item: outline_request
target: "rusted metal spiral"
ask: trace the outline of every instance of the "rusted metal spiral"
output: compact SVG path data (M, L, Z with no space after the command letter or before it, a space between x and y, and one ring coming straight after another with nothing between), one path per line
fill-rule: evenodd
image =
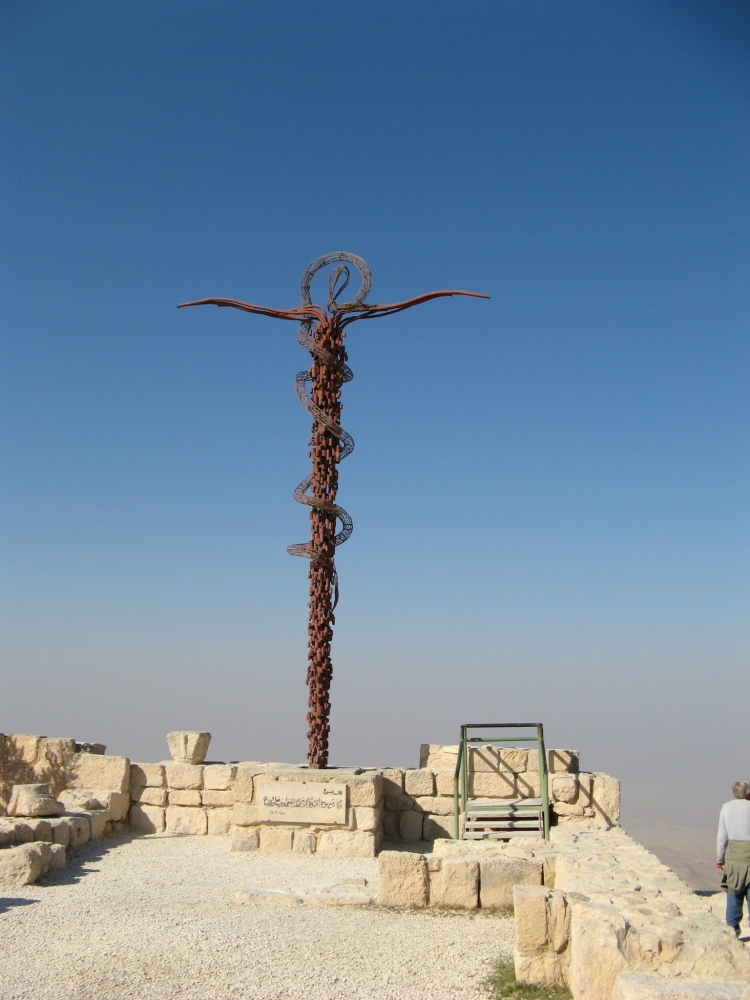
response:
M439 291L391 305L376 305L365 302L371 287L371 274L366 264L359 256L339 251L317 259L305 271L301 284L302 306L281 311L232 299L212 298L182 304L188 306L211 304L301 323L298 340L313 356L311 368L297 374L295 382L298 397L313 418L310 446L311 471L294 490L294 499L308 507L311 526L311 541L288 546L289 554L309 558L308 683L308 759L311 768L327 767L330 707L329 694L332 675L331 654L335 608L338 600L338 579L334 562L335 548L350 538L353 528L351 516L336 502L338 483L338 463L354 450L354 440L341 426L341 387L353 378L344 346L345 329L351 322L394 314L435 298L457 295L489 297L462 291ZM332 264L337 265L330 274L327 309L312 303L310 295L311 280L317 272ZM362 283L357 295L350 301L340 303L339 298L351 280L350 263L359 271ZM342 529L336 534L337 519Z

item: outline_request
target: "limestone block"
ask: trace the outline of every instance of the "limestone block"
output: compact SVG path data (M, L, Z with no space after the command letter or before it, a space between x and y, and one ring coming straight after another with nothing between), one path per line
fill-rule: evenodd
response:
M404 772L404 787L406 794L414 796L430 796L434 795L434 774L431 769L423 768L418 769L409 769Z
M608 826L618 825L620 816L620 784L619 780L601 772L594 772L593 777L592 799L591 804L597 819Z
M69 848L76 848L82 846L89 841L91 834L91 825L87 814L74 814L67 817L69 828Z
M258 828L235 828L233 827L231 831L231 851L255 851L259 849L260 836L260 832Z
M491 772L508 771L516 774L523 773L527 770L528 751L523 748L502 747L494 746L482 746L469 749L468 758L468 771Z
M202 764L205 758L211 738L211 734L207 732L185 731L174 731L167 734L166 740L173 760L195 765Z
M582 805L576 804L569 804L565 802L555 802L552 806L552 811L560 817L584 817L584 809Z
M230 789L224 790L204 789L202 796L203 805L211 807L232 807L234 803L234 798L233 793Z
M0 852L0 884L18 887L35 882L40 876L42 872L42 859L40 853L34 849L35 845L24 844L7 848Z
M427 861L423 855L399 851L383 851L379 856L379 869L377 903L382 906L417 908L427 907L429 895Z
M429 768L435 771L447 771L454 772L457 764L458 756L458 745L444 745L422 744L420 750L420 768Z
M443 860L439 871L429 873L429 897L431 906L456 909L475 909L478 905L479 875L479 862L467 860Z
M131 808L129 814L129 822L132 827L146 833L162 833L165 828L165 809L157 806L144 803L136 803Z
M578 803L584 807L584 810L591 807L592 803L593 775L586 772L580 772L578 775L578 782L579 786Z
M201 805L201 792L195 789L169 789L168 801L170 806L180 806L193 807Z
M419 796L415 798L415 803L414 807L416 811L442 816L453 815L454 809L454 805L453 798L442 797L438 796Z
M359 775L347 776L346 781L349 791L349 805L354 806L375 806L379 804L383 795L383 788L382 773L377 770Z
M257 825L260 821L259 814L259 810L257 804L246 803L242 802L235 802L233 809L233 823L239 827L244 827Z
M523 884L515 886L513 892L516 938L516 950L522 952L535 952L545 948L549 943L547 927L547 904L548 890L540 886Z
M385 795L385 807L392 812L397 812L407 810L412 810L414 801L412 796L404 794L396 795Z
M542 860L543 884L548 888L555 888L556 884L556 867L557 853L550 852L543 855L541 859ZM539 857L538 853L536 856Z
M109 813L105 810L91 810L88 815L91 831L90 840L96 840L100 839L104 834Z
M50 795L48 784L15 784L13 788L7 810L9 816L26 816L30 817L43 816L60 816L64 811L64 806Z
M73 753L66 757L65 765L66 789L103 789L120 792L129 792L130 784L130 761L126 757L97 755L85 753Z
M60 802L63 803L66 811L81 813L93 809L101 809L106 807L107 803L107 792L97 792L92 789L66 789L60 793L59 798Z
M380 821L380 810L373 807L356 807L354 811L356 819L356 829L371 832L378 828Z
M237 769L236 766L227 764L204 765L203 778L203 788L219 791L227 791L231 789L233 780Z
M547 750L547 763L548 771L552 773L568 772L576 774L579 770L579 752L574 750Z
M627 934L628 926L624 917L610 906L579 902L572 905L571 938L570 987L573 995L584 1000L611 997L618 974L628 971L629 967L622 950Z
M165 764L165 771L168 789L185 790L200 790L203 786L203 766L176 762Z
M168 834L179 835L207 835L207 818L205 810L201 808L169 805L166 811L166 830Z
M750 997L750 989L745 983L727 981L719 982L702 979L683 979L665 978L660 975L629 972L625 972L617 976L611 1000L745 1000L745 996Z
M315 834L310 831L304 830L295 830L293 840L293 852L297 854L310 855L316 852L317 839Z
M383 793L386 795L397 795L403 793L404 769L398 768L388 768L383 771Z
M293 837L294 831L289 828L262 827L260 831L260 850L264 853L287 853L292 851Z
M233 808L223 807L221 808L212 808L207 810L207 829L208 835L217 836L224 836L229 833L232 823Z
M165 775L164 766L160 764L136 763L131 764L130 775L131 791L136 787L144 787L163 788L165 785Z
M107 792L104 796L105 801L103 803L107 809L108 813L108 819L113 822L123 822L127 817L130 804L130 797L129 793L117 792Z
M437 794L443 796L449 796L452 798L454 794L454 772L448 771L436 771L435 778Z
M66 846L59 844L50 844L50 852L49 871L55 871L64 870L66 858Z
M163 808L167 806L168 793L165 788L153 787L142 787L138 786L131 789L131 797L134 802L139 802L145 805L151 805Z
M348 831L330 830L319 833L317 837L317 854L329 857L375 857L376 851L376 834L363 831Z
M253 801L254 783L253 771L240 765L237 769L234 781L233 793L235 802L244 802L249 803Z
M524 773L516 776L516 784L519 797L524 798L541 798L541 789L540 776L538 770L528 770Z
M50 821L53 842L58 845L68 847L70 840L70 827L66 818L62 817Z
M386 839L393 840L400 836L398 830L398 814L385 809L382 815L383 832Z
M399 822L399 831L402 840L412 842L418 841L422 838L424 814L413 811L404 811L400 813Z
M13 844L15 840L15 824L6 820L0 819L0 847L8 846Z
M514 885L541 885L543 880L542 862L534 860L530 861L526 860L500 857L483 858L480 863L481 871L481 880L480 901L483 909L490 909L508 908L514 906Z
M518 794L515 774L511 772L474 772L469 774L468 793L470 797L485 798L516 798Z
M38 736L18 734L9 734L5 740L5 753L6 759L9 763L36 764L39 748L42 738Z
M34 841L41 841L51 843L53 839L52 833L52 829L50 820L40 818L29 820L34 836Z
M566 803L570 804L575 803L578 797L578 782L576 776L571 774L565 774L559 775L555 774L550 776L549 784L550 786L550 797L552 801Z
M14 826L14 843L18 844L20 843L33 842L34 837L32 828L28 821L17 820Z
M426 815L424 819L422 836L424 840L448 839L452 839L454 832L454 820L453 815L449 816L432 816Z
M35 781L47 783L50 789L50 794L55 797L65 786L65 761L68 755L75 752L76 746L74 739L41 738L38 747L36 760L33 766Z

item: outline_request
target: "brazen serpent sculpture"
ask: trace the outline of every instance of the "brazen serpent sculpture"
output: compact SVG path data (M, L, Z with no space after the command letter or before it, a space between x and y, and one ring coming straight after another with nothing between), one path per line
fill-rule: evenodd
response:
M344 346L345 328L354 321L393 314L438 297L458 295L488 298L484 295L462 291L436 291L396 304L378 305L365 302L371 288L371 274L365 261L351 253L337 252L318 258L305 270L301 284L302 306L284 311L222 298L211 298L183 304L177 308L201 305L217 305L286 320L301 321L298 341L313 357L311 368L296 375L297 396L313 417L311 445L312 470L294 490L294 499L310 508L311 541L288 546L288 553L310 559L310 589L308 641L309 732L308 760L310 768L326 768L328 760L332 629L338 596L338 581L334 559L335 548L349 538L353 529L352 518L336 501L338 482L337 464L354 450L354 440L340 425L341 386L353 378ZM310 292L312 278L320 270L332 264L338 264L329 275L327 310L312 303ZM341 303L337 300L351 281L348 263L359 271L362 281L360 290L351 301ZM341 523L341 530L336 534L336 519Z

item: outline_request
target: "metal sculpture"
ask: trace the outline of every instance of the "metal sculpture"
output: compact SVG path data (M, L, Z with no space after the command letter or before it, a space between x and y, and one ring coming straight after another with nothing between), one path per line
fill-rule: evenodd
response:
M310 508L311 541L288 546L287 552L310 559L310 590L308 636L308 759L310 768L326 768L328 760L332 627L335 623L334 610L338 601L338 580L334 558L335 549L349 538L353 529L352 518L336 501L338 486L337 464L354 450L354 440L340 425L342 385L353 378L344 345L345 329L351 322L393 314L435 298L457 295L489 298L485 295L462 291L437 291L391 305L376 305L365 302L371 288L371 275L367 265L359 256L338 251L318 258L304 272L301 284L301 307L284 310L263 307L231 299L211 298L182 304L178 308L201 305L214 305L301 323L298 341L313 357L311 368L296 375L296 389L299 399L313 417L311 447L312 471L294 489L294 499ZM329 275L327 310L312 303L310 289L313 275L330 264L338 264ZM352 264L359 271L362 281L360 290L352 300L341 304L338 299L352 279L348 264ZM336 534L336 519L341 523L341 530Z

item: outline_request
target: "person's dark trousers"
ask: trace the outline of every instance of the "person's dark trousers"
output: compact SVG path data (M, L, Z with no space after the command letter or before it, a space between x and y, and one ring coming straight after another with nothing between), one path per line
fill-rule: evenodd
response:
M736 894L730 890L727 891L726 923L733 928L738 935L743 911L743 900L748 899L748 908L750 912L750 884L742 893Z

